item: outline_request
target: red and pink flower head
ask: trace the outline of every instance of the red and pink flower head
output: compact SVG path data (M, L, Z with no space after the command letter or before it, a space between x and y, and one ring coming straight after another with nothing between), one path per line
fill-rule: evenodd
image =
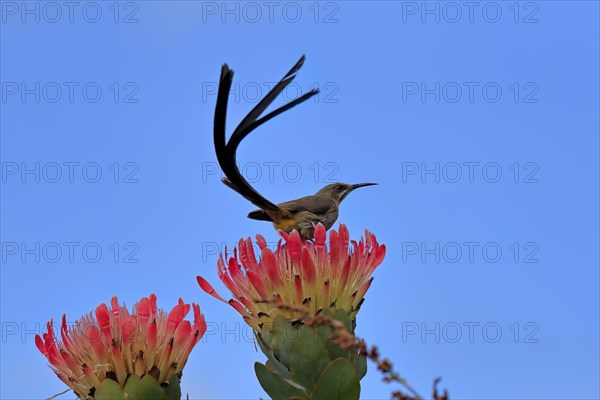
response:
M134 304L131 314L125 306L120 306L116 296L112 298L110 307L103 303L98 306L95 311L83 317L72 326L68 326L63 315L59 338L55 337L51 320L47 325L47 331L42 337L36 335L35 341L38 348L46 357L57 376L81 398L92 396L105 379L114 379L122 388L131 373L141 377L151 373L159 382L167 382L176 374L180 375L191 351L207 330L205 319L197 304L186 304L180 299L178 303L168 314L156 306L156 296L153 294ZM194 319L193 323L183 319L193 309Z
M308 315L314 315L325 309L335 312L342 309L354 318L373 279L371 275L383 260L386 252L385 245L379 245L374 235L365 229L365 237L358 242L350 241L348 230L344 224L340 224L339 231L329 230L329 243L326 245L326 231L322 224L318 224L315 228L314 242L302 241L296 230L288 234L281 232L284 243L280 239L274 252L269 249L265 240L260 234L256 236L260 256L257 260L251 239L240 240L232 256L226 261L222 253L217 264L219 277L235 298L227 301L242 315L248 324L258 331L264 326L271 329L276 316L282 316L290 320L301 318L302 314L298 309L308 310ZM197 277L200 288L220 300L225 301L203 277Z

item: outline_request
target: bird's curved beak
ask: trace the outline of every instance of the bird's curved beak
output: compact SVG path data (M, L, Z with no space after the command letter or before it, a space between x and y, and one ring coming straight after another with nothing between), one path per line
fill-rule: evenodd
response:
M358 188L368 186L377 185L377 183L358 183L360 184L355 184L351 185L351 190L354 190Z
M351 192L358 188L367 186L376 185L378 184L376 183L361 183L357 184L354 184L349 186L349 187L345 192L342 198L342 199L344 198Z

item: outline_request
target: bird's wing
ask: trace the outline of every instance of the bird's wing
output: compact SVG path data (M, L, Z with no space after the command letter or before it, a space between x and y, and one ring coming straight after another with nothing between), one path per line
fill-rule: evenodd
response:
M321 215L327 213L331 208L336 206L336 203L331 198L324 196L318 196L310 195L312 196L307 196L294 200L278 204L280 208L288 210L293 213L304 211L309 211L316 215Z
M226 177L223 182L255 205L263 210L270 216L276 217L282 214L282 210L257 192L246 180L239 171L236 162L236 154L237 148L241 142L249 133L262 124L274 117L317 94L319 90L313 90L260 118L259 117L281 92L289 85L304 62L304 55L282 79L248 114L240 123L234 131L230 140L226 143L226 116L228 99L233 77L233 71L225 63L222 67L214 119L214 143L218 161Z
M303 197L298 199L277 204L280 209L285 210L292 214L304 211L308 211L313 214L319 216L327 214L332 208L336 206L335 202L331 198L323 196L313 196L315 195ZM248 213L248 218L258 220L272 221L272 219L264 210L256 210Z

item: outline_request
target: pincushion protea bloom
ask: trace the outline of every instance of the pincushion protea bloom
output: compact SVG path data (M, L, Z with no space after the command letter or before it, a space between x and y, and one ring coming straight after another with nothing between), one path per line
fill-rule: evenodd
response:
M153 398L180 398L179 380L190 352L206 331L206 321L197 304L185 304L180 298L178 303L168 314L161 309L157 309L156 296L152 294L135 304L131 313L124 306L120 306L116 296L112 298L110 308L104 303L99 305L94 312L83 317L69 328L63 315L60 332L62 337L58 340L54 334L52 320L47 325L47 331L42 337L36 335L35 342L37 347L48 360L51 367L60 379L73 390L80 399L119 398L135 398L149 395ZM183 319L193 307L194 323Z
M329 244L326 246L326 231L322 224L315 226L314 242L303 241L296 229L289 234L280 231L285 243L280 240L275 251L270 251L263 236L256 235L261 257L257 260L251 239L240 240L231 258L226 261L222 253L217 263L219 277L235 297L227 302L238 311L255 331L258 344L268 360L265 364L255 363L255 372L263 389L273 398L295 398L306 399L329 398L360 399L360 379L366 374L366 358L355 349L342 347L334 340L332 327L313 324L319 318L324 318L342 325L350 335L354 332L356 316L373 279L371 275L384 259L386 250L369 231L365 231L365 237L358 242L350 240L345 224L340 224L339 231L329 230ZM204 278L196 277L203 290L220 300L225 301Z
M303 241L297 231L292 231L289 235L280 231L285 243L280 240L274 253L268 248L264 237L257 235L257 242L261 252L261 259L257 261L251 239L240 240L231 258L226 263L222 253L218 261L218 273L220 278L236 299L228 301L244 318L248 324L259 332L264 324L270 329L276 316L283 316L290 321L302 317L299 311L279 306L302 306L307 309L309 315L314 315L323 310L329 310L334 314L339 310L345 311L350 317L354 318L373 279L371 275L383 260L386 252L385 245L379 245L374 234L365 229L365 237L358 242L351 241L353 250L349 252L349 234L345 224L340 224L339 231L329 230L329 246L326 245L326 231L322 224L315 226L315 242ZM198 283L203 290L220 300L225 301L204 278L197 277Z

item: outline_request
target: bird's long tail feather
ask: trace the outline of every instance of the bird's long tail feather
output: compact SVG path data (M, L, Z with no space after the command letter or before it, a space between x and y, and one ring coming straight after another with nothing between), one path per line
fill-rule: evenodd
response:
M252 187L241 174L236 163L236 154L238 146L247 135L259 126L280 114L307 100L318 93L319 89L314 89L294 100L260 118L262 114L275 99L293 80L296 74L303 64L306 57L302 56L292 68L246 116L235 129L228 143L226 139L226 119L228 99L234 72L225 63L222 67L214 118L214 142L217 158L221 168L226 177L222 179L225 184L271 216L278 217L283 217L286 212L265 198Z

